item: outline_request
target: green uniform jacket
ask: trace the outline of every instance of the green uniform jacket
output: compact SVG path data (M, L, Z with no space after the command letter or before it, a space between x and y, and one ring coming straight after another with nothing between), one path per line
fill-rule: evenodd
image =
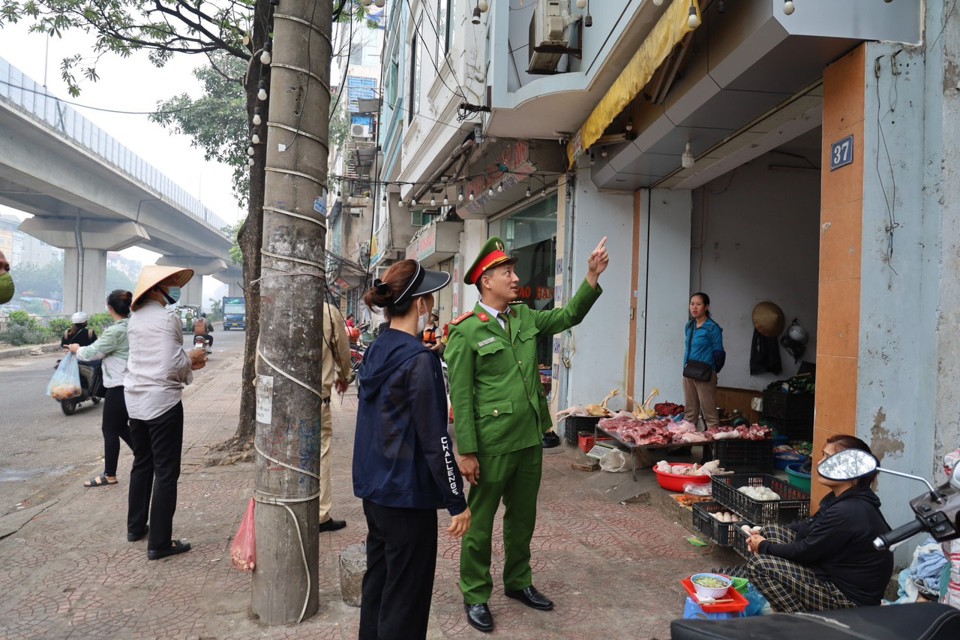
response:
M498 321L477 304L473 314L456 324L451 324L448 343L444 356L449 368L450 397L453 404L458 454L499 455L542 444L542 434L552 426L544 388L540 380L535 338L541 334L556 334L580 323L602 292L599 284L595 290L585 281L565 307L546 311L534 311L524 304L510 305L515 315L510 319L510 337L502 329Z

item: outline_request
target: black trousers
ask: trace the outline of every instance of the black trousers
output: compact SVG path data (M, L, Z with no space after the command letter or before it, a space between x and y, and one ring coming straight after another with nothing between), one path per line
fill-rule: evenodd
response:
M406 509L381 506L364 499L363 506L368 527L367 544L367 566L363 581L359 636L359 640L412 640L426 638L435 572L437 549L437 510Z
M133 446L130 434L129 419L126 407L123 385L106 389L102 420L102 431L104 443L104 475L112 477L116 476L121 440L133 450Z
M130 419L130 429L134 458L130 481L127 526L128 533L142 534L149 522L148 550L157 550L169 547L172 542L172 523L177 503L177 482L180 474L183 434L183 405L179 403L157 418L149 420Z

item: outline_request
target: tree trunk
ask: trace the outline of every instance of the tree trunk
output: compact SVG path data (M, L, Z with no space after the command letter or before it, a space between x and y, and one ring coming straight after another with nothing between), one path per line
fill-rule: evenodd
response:
M272 625L303 621L318 610L319 517L318 508L322 373L322 303L325 286L325 218L314 210L315 202L326 197L330 59L331 3L281 0L275 11L273 23L273 57L266 136L266 166L260 295L262 301L256 371L256 475L255 480L257 547L257 568L252 581L252 612L264 623Z
M266 144L254 145L254 165L250 168L248 214L238 233L238 243L243 255L244 290L246 305L246 325L239 421L237 430L232 441L228 443L232 448L240 449L254 436L256 425L255 414L256 348L260 324L260 295L259 280L261 273L261 250L263 234L263 212L266 152ZM268 108L268 101L260 102L257 96L260 79L269 87L270 77L270 67L255 60L246 78L245 88L248 122L252 122L255 110L259 107L263 123L259 128L261 137L265 136ZM254 9L253 51L260 50L267 38L272 6L268 0L258 0Z

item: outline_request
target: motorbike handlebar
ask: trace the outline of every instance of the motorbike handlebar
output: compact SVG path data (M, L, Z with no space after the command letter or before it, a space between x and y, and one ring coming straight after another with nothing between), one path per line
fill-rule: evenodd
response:
M925 524L918 519L916 519L876 538L873 543L876 549L881 550L889 549L893 546L908 539L913 536L926 530Z

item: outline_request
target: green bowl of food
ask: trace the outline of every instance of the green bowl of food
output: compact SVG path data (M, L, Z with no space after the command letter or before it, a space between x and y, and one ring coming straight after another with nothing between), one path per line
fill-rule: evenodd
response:
M700 573L691 576L691 580L698 598L703 599L720 599L724 597L732 585L732 580L728 577L720 574L708 573Z

